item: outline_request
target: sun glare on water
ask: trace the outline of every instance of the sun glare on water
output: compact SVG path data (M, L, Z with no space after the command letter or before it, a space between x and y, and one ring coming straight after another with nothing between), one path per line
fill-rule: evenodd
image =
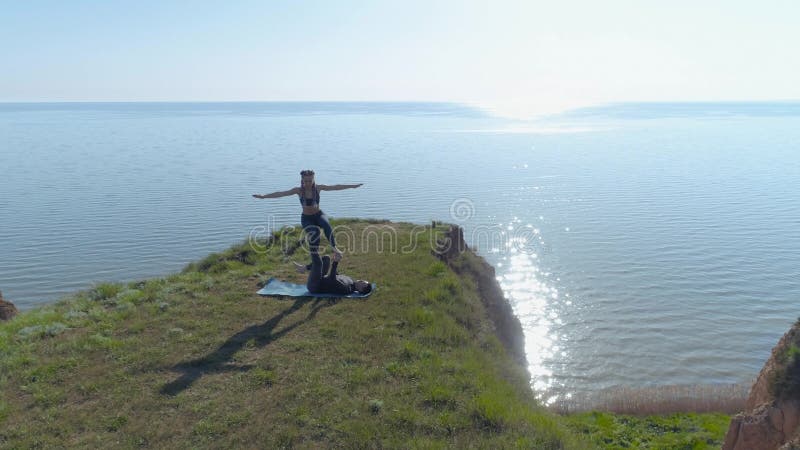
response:
M508 256L503 258L504 263L500 265L502 271L498 276L498 282L511 303L515 313L521 323L525 337L525 349L532 386L541 401L548 405L554 403L558 398L549 394L552 387L552 372L547 362L563 352L558 344L559 338L556 331L563 323L554 306L560 299L558 290L547 283L547 274L542 273L538 265L538 257L536 253L524 250L514 242L508 242L505 250Z

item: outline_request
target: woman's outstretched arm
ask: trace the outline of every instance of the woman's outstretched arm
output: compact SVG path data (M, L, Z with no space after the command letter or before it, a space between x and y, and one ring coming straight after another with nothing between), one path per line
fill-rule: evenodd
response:
M261 199L272 198L277 198L286 196L295 195L299 193L299 188L293 188L286 191L279 191L268 194L253 194L253 197Z
M326 185L316 185L321 190L331 191L348 189L357 188L363 185L363 182L358 184L348 184Z

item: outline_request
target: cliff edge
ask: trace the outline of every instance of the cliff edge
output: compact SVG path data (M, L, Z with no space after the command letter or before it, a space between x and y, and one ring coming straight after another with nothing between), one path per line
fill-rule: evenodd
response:
M463 228L456 226L451 226L444 236L437 239L434 255L444 262L455 272L463 278L474 280L477 286L481 299L494 326L494 332L514 360L522 366L527 366L524 344L524 333L520 322L497 282L494 268L467 246L463 236Z
M800 449L800 434L797 429L800 424L800 320L798 320L772 350L771 355L760 372L750 391L746 404L745 411L732 418L723 446L723 450L751 450Z
M0 292L0 321L10 320L11 319L18 314L18 311L14 304L8 301L3 298L2 292Z

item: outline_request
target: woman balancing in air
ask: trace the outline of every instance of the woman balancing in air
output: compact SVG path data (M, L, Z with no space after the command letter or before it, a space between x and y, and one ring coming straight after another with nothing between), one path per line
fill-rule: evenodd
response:
M313 170L304 170L300 172L301 178L301 186L285 191L280 191L262 195L253 193L253 197L261 199L276 198L293 195L298 195L303 211L301 217L301 224L309 239L309 244L312 254L317 254L320 240L319 228L323 230L335 254L342 255L336 247L335 240L331 226L326 215L319 207L320 199L320 191L333 191L361 187L362 183L349 185L341 184L328 186L328 185L316 185Z

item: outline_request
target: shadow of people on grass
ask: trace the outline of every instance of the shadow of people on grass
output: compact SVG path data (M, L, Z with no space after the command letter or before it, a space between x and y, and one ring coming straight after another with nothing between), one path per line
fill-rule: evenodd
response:
M250 370L253 366L245 365L235 365L230 363L235 353L242 349L249 342L253 342L256 347L264 347L288 333L298 326L310 321L315 317L319 310L336 303L327 298L318 298L312 299L305 297L295 299L292 306L284 310L264 323L248 327L232 336L215 351L199 359L177 364L173 369L183 373L178 379L163 386L160 392L166 395L174 396L187 389L204 374L225 372L246 371ZM306 317L293 323L277 332L273 332L276 326L286 317L300 309L308 302L313 302L311 310Z

